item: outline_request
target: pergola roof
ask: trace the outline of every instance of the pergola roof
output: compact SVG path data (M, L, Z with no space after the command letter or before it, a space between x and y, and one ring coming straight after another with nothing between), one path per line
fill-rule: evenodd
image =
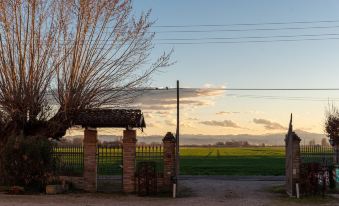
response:
M131 109L91 109L80 113L74 121L73 124L76 125L81 125L84 127L95 127L108 128L106 127L113 128L145 128L146 126L143 114L142 114L141 110Z

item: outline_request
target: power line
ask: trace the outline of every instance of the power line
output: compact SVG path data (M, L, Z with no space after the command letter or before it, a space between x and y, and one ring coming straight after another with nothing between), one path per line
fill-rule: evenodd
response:
M338 101L339 99L339 98L335 97L336 98L325 98L309 97L305 97L287 96L276 96L258 95L239 94L226 94L226 96L234 97L239 98L249 98L256 99L275 100L283 100L302 101L314 101L319 102Z
M196 33L207 33L226 32L237 32L256 31L271 31L290 30L298 30L317 29L328 29L339 28L339 25L328 25L324 26L301 26L303 27L298 26L292 27L268 28L252 28L232 29L212 29L192 30L166 30L150 31L145 32L147 33ZM106 26L105 29L109 29L114 27ZM176 28L186 28L183 25ZM111 33L111 31L104 31L104 33ZM153 26L153 28L158 28L160 27ZM175 28L177 27L168 27L171 28ZM210 26L214 26L213 25L210 25ZM215 26L217 26L218 25L214 25ZM256 24L251 24L254 25ZM186 27L189 28L191 27Z
M338 23L339 21L339 20L321 20L317 21L300 21L280 22L269 22L249 23L243 23L223 24L197 24L177 25L155 25L151 27L160 28L181 28L200 27L219 27L238 26L245 26L264 25L277 25L296 24L305 24L324 23Z
M282 35L264 36L249 36L231 37L215 37L209 38L211 37L201 38L164 38L156 39L154 40L161 41L189 41L208 40L224 40L231 39L229 40L236 39L256 39L275 38L286 38L305 37L309 37L328 36L338 36L339 34L339 33L325 33L321 34L310 34L292 35Z
M159 31L154 31L154 33L202 33L221 32L235 32L254 31L269 31L288 30L297 30L316 29L322 29L335 28L339 28L339 25L335 25L333 26L319 26L301 27L290 27L272 28L259 28L241 29L219 29L201 30L177 30Z
M179 88L183 96L187 92L197 92L195 93L210 91L268 91L335 91L339 91L339 88L212 88L197 87L193 88ZM247 94L243 94L225 93L224 95L229 97L244 98L257 99L262 100L282 100L295 101L316 102L320 102L339 101L339 97L330 97L294 96L279 96ZM126 89L122 88L120 89L110 89L106 92L115 92L119 91L128 93L129 92L140 92L140 96L148 93L146 92L166 92L166 91L175 93L178 88L161 88L154 87L150 88L136 88ZM53 92L47 92L50 96ZM156 95L156 93L152 93L149 95Z
M153 40L160 41L189 41L208 40L225 40L230 39L228 40L237 39L256 39L283 38L287 38L306 37L313 37L332 36L339 36L339 33L321 33L319 34L310 34L290 35L282 35L262 36L250 36L230 37L212 37L192 38L161 38L155 39ZM100 40L99 42L105 41L106 42L111 42L114 40ZM98 43L98 45L103 45L103 43ZM86 42L88 42L88 40L83 41Z
M166 42L162 43L162 42L157 43L157 44L162 45L193 45L212 44L232 44L251 43L264 43L283 42L294 42L309 41L313 41L332 40L339 40L339 37L330 37L328 38L312 38L294 39L285 39L267 40L258 40L240 41L215 41L197 42Z
M254 37L228 37L222 38L224 37L218 38L199 38L193 39L195 38L183 39L159 39L160 41L155 43L155 44L162 45L193 45L214 44L231 44L252 43L263 43L284 42L291 42L312 41L335 40L339 40L339 37L316 38L312 38L290 39L280 39L256 40L234 41L203 41L197 42L197 40L210 40L243 39L260 39L271 38L280 37L278 36L262 36L264 37L256 36L258 37L252 36ZM95 48L98 49L106 49L112 46L112 44L108 43L106 44L102 43L98 43ZM312 36L326 36L326 34L313 35L312 34L308 35L307 34L305 35L296 35L284 36L287 38L288 37L293 38L291 37ZM338 34L327 34L329 36L339 36L339 32ZM174 41L181 41L179 42L167 42L163 40ZM83 44L78 44L81 45L91 45L88 43L81 43ZM192 41L190 42L184 42L186 41ZM125 44L128 45L128 43ZM119 44L116 45L119 46Z
M224 91L339 91L339 88L215 88L195 87L181 87L178 89L183 90L188 90L186 91L193 90L205 90ZM150 88L139 88L123 89L125 88L119 89L111 89L107 91L157 91L172 90L176 90L176 88L162 88L152 87Z
M211 90L228 91L339 91L339 88L200 88L196 87L198 88L181 88L179 89L188 90ZM172 88L170 89L174 89L176 88Z
M182 87L178 89L182 92L207 91L339 91L339 88L213 88L197 87L193 87L187 88ZM128 88L130 89L122 88L115 88L104 90L107 92L134 92L153 91L176 91L177 89L178 88L172 88L166 87L162 88L154 87L150 87L146 88ZM47 91L47 95L51 95L58 92Z
M208 40L225 40L230 39L228 40L237 39L257 39L276 38L286 38L305 37L310 37L329 36L339 36L339 33L321 33L319 34L310 34L290 35L281 35L261 36L249 36L229 37L212 37L192 38L161 38L155 39L153 40L160 41L189 41ZM97 40L100 42L114 42L116 41L112 39L110 40L103 39L101 40ZM83 43L84 45L89 44L94 44L94 42L90 43ZM90 42L90 40L84 40L84 42ZM103 43L98 43L98 45L103 45ZM71 44L72 43L67 43L69 44ZM66 43L62 43L65 44L67 44ZM106 44L109 45L109 43Z

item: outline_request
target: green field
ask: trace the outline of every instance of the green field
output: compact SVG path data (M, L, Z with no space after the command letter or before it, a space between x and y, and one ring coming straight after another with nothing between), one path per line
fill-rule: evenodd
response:
M183 175L252 175L284 175L285 160L284 155L285 155L283 147L259 147L239 148L197 147L192 148L181 148L180 153L180 174Z
M284 175L285 160L284 155L285 155L283 147L252 147L234 148L212 147L180 147L180 175L237 175L241 176L260 175ZM121 158L113 158L109 155L100 152L98 162L98 175L121 175ZM68 171L80 175L83 168L82 161L76 156L74 156L69 158L61 157L62 161L66 163L66 166L70 167ZM137 162L139 161L152 160L157 162L158 171L162 171L162 160L158 158L156 159L148 159L147 156L137 158ZM56 152L64 153L67 151L63 149ZM162 152L157 154L161 156Z

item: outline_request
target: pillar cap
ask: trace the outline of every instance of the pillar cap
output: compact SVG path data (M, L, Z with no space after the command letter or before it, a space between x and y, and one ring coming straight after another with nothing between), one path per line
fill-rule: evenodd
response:
M95 127L85 127L85 130L90 131L97 131L97 128Z
M164 138L163 139L164 143L166 141L172 142L175 142L176 140L174 136L171 132L167 132Z

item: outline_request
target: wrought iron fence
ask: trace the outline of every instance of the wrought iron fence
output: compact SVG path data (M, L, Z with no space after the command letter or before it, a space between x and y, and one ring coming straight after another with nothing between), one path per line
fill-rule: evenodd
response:
M306 145L300 147L300 152L301 162L304 163L319 163L320 165L325 166L332 165L334 160L334 151L333 147L328 146L312 145Z
M97 166L98 178L106 176L122 175L122 173L123 149L121 145L98 145L97 148Z
M53 147L53 156L56 160L57 164L57 172L59 175L70 176L81 176L83 175L84 163L84 159L83 146L81 145L61 145L59 144Z
M329 188L335 188L335 183L333 173L334 155L334 151L333 147L328 147L317 145L312 146L308 145L309 146L301 146L300 149L301 164L300 171L301 178L300 182L301 186L301 193L304 195L315 195L320 194L324 195Z
M159 176L163 175L163 168L164 164L163 153L163 146L161 145L141 145L136 147L136 163L137 165L142 162L155 162L155 165L156 171L158 175Z

